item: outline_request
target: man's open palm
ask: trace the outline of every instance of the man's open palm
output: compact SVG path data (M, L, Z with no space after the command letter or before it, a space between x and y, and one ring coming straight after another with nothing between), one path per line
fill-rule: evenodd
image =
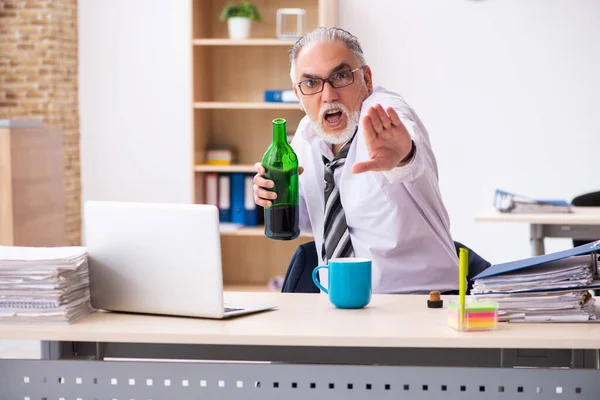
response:
M412 141L410 136L395 110L391 106L384 110L382 106L378 104L369 108L362 120L363 133L366 146L370 159L366 161L355 163L352 168L352 173L361 173L369 171L386 171L398 166L403 159L411 152Z

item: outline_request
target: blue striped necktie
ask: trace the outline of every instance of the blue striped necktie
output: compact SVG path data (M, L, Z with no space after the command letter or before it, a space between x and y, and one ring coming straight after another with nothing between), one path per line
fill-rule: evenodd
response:
M331 162L323 155L325 188L324 193L325 204L324 211L324 233L322 251L322 258L325 263L334 258L354 257L354 253L344 211L341 203L339 191L334 182L334 169L345 164L346 158L353 138L341 148Z

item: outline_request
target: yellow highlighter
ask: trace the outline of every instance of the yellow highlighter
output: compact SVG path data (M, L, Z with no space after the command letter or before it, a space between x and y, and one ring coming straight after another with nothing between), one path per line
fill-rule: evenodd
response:
M459 248L459 288L460 326L460 330L464 330L465 303L466 293L466 281L468 273L468 250L464 248Z
M466 294L468 270L468 258L469 250L465 248L459 248L459 298L457 302L455 299L450 300L448 307L448 325L458 331L486 331L498 329L498 303L491 300L483 300L470 298L468 305L466 302Z

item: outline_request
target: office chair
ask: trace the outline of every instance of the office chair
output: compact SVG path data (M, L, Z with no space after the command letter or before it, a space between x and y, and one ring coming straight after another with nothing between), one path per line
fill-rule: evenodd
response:
M594 192L581 195L574 198L571 203L575 206L580 207L600 207L600 191ZM590 238L589 240L583 239L578 239L580 240L573 239L573 246L576 247L589 243L600 238Z
M470 294L474 283L471 279L479 274L484 271L491 266L491 263L482 257L477 253L471 249L460 242L454 241L455 248L458 256L460 248L464 248L468 250L468 263L467 286L467 294Z
M312 272L318 264L318 257L315 242L312 241L307 243L300 245L292 257L285 276L281 291L284 293L319 293L320 291L312 280ZM468 265L468 270L467 293L470 293L473 285L471 278L486 270L491 264L478 254L461 243L454 241L457 256L461 247L469 250ZM450 295L455 293L446 293Z
M319 293L320 291L314 283L312 279L312 272L318 264L318 257L315 242L313 241L301 245L297 248L289 264L282 286L282 292L286 293Z
M583 194L574 198L571 203L575 206L580 207L600 207L600 191L594 192ZM589 243L596 240L600 239L600 238L591 238L587 239L573 239L573 246L576 247ZM595 296L600 296L600 290L596 289L593 292Z

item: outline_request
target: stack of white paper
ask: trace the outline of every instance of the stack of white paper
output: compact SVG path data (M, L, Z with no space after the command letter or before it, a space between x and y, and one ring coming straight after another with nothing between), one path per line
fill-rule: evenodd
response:
M590 255L572 257L551 262L522 270L513 271L509 273L477 279L473 286L472 293L479 298L492 299L499 303L499 320L515 322L572 322L592 320L596 319L595 308L595 299L590 295L588 290L580 288L594 283Z
M71 323L93 311L90 301L89 276L86 249L82 247L32 247L0 246L0 319L17 321L34 320L55 321Z

